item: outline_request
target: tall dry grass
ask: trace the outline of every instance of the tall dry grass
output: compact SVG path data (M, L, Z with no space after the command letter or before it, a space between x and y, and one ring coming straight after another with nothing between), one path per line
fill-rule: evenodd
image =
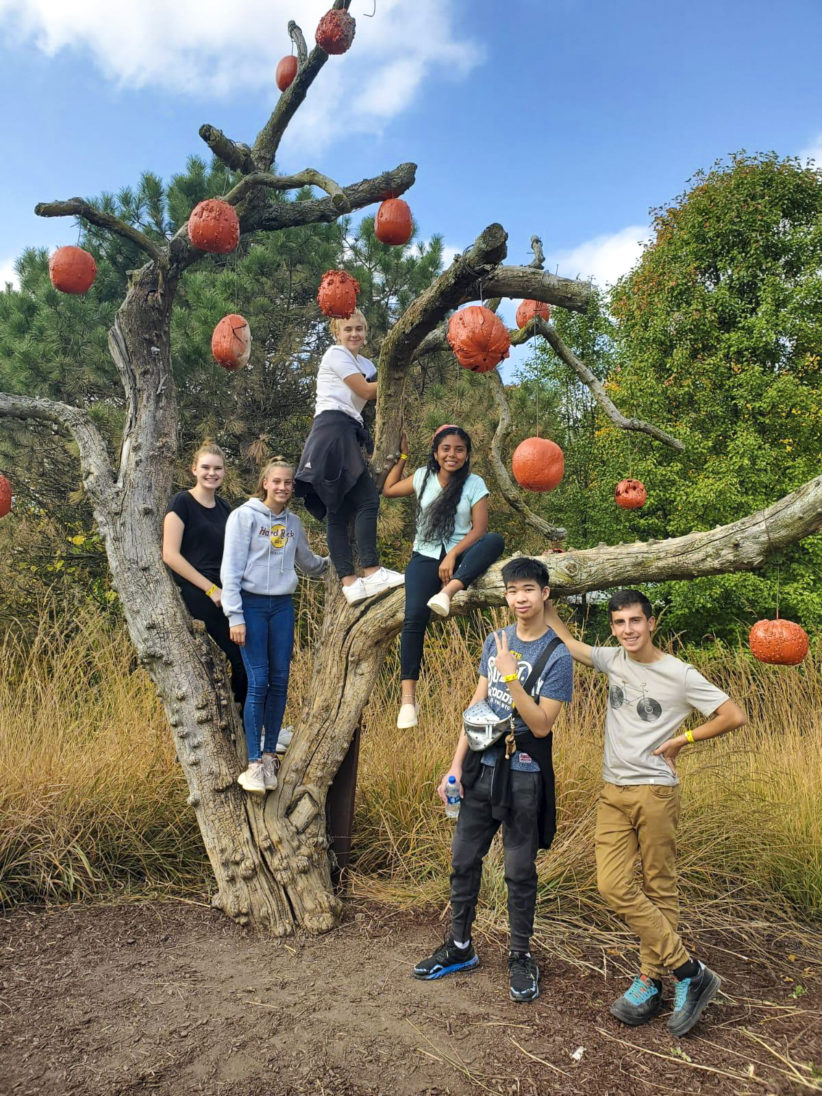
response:
M148 677L136 666L125 631L91 610L62 628L44 623L34 646L26 649L10 634L0 648L0 902L72 900L99 894L202 893L210 884L210 872L165 719ZM761 666L742 653L716 648L700 655L699 668L748 709L749 727L680 755L684 792L680 854L685 925L750 933L751 926L818 919L822 911L822 686L818 660L794 669ZM481 640L500 615L432 626L427 639L427 667L420 685L420 727L401 733L393 726L400 695L397 653L390 656L365 715L355 827L353 882L356 892L400 906L447 906L451 824L445 817L434 790L451 756L462 710L473 691ZM613 941L627 937L622 926L607 914L596 891L593 855L593 810L600 779L605 690L592 672L577 669L575 698L557 724L555 752L560 826L552 850L539 856L538 942L573 953L576 929ZM508 921L501 851L495 844L487 859L478 931L501 933ZM311 654L305 646L295 656L287 721L296 718L311 681ZM312 587L300 609L301 633L308 639L315 633Z

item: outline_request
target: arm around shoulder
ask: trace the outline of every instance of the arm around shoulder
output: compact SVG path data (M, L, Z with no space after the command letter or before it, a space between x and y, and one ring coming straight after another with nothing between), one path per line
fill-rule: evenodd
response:
M588 666L593 666L592 646L575 639L567 625L560 618L553 603L549 600L545 603L544 616L544 623L550 627L563 642L574 660Z

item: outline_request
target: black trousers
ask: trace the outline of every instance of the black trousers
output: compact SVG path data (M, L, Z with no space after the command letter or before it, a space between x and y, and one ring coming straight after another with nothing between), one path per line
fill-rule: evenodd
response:
M204 592L190 583L178 586L184 602L192 618L203 621L207 632L227 656L231 669L232 691L236 702L240 705L244 705L248 686L247 677L239 647L231 641L228 620L221 607L216 605Z
M354 485L344 496L338 508L328 511L326 518L327 543L332 562L339 578L355 573L349 533L349 521L354 517L354 532L361 568L372 567L379 565L377 546L377 522L379 506L379 496L367 467Z
M498 829L502 825L511 950L528 951L532 934L537 890L537 873L535 863L539 843L538 820L541 791L541 776L539 772L511 772L512 807L510 817L502 823L491 815L491 789L493 769L483 764L477 783L465 790L452 844L452 870L450 882L453 939L463 942L470 938L481 881L483 860Z

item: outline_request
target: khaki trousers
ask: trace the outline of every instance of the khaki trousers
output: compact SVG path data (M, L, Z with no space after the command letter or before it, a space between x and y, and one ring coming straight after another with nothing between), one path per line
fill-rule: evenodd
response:
M680 786L647 784L622 786L605 783L600 793L597 810L595 838L598 889L606 903L625 920L633 932L639 936L641 973L658 980L668 971L687 962L689 956L677 931L679 912L675 862L676 854L676 833L680 812ZM641 865L641 880L636 875L637 857Z

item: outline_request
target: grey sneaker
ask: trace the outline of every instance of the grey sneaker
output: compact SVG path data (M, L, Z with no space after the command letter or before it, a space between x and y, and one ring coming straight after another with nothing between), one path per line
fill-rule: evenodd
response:
M265 790L270 791L276 789L278 782L277 772L278 770L278 763L276 757L265 753L262 760L262 770Z
M264 795L266 791L262 761L258 762L251 762L246 770L238 776L237 781L246 791L252 794Z
M279 734L276 746L276 754L284 754L292 740L294 731L293 726L286 727L282 727Z
M658 1014L662 1006L661 983L644 975L637 976L628 990L611 1005L610 1010L611 1014L625 1024L631 1026L637 1026L648 1022Z
M674 1008L667 1025L672 1034L679 1036L686 1034L697 1022L707 1004L716 996L721 984L719 976L699 962L700 972L693 977L675 981L675 991Z

